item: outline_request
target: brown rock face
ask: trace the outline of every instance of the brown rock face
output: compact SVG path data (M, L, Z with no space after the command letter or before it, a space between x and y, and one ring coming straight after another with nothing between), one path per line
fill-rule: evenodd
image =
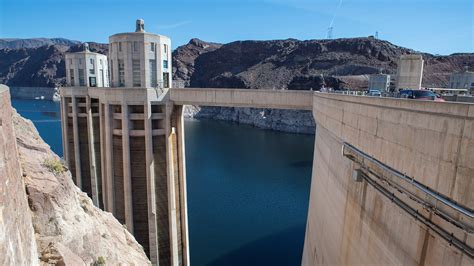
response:
M214 51L222 46L221 44L212 43L203 41L195 38L190 40L188 44L179 47L173 51L173 79L178 80L184 81L184 86L189 86L190 79L193 74L195 70L195 62L196 58L205 53Z
M368 37L369 38L351 38L328 40L312 40L302 41L293 39L264 41L239 41L226 44L212 51L199 55L195 60L193 67L194 71L190 77L190 87L255 88L283 88L305 90L320 88L322 81L320 77L323 73L327 85L336 88L358 88L358 83L347 83L338 77L367 75L381 72L392 74L396 72L399 57L403 54L419 53L415 51L395 45L389 42ZM427 85L446 86L449 78L449 74L455 71L461 71L464 66L474 67L474 54L455 54L447 56L436 56L422 52L425 63L425 67L423 83ZM184 72L176 62L178 71ZM366 82L360 85L367 86ZM180 48L186 50L186 46Z
M112 215L93 206L91 199L74 185L70 172L59 163L60 158L50 150L49 146L41 139L32 122L14 114L14 120L20 162L24 177L36 240L41 264L53 263L61 265L77 265L104 262L111 265L124 264L146 265L150 263L142 248L133 237Z
M293 39L262 41L238 41L222 45L203 41L198 39L191 39L189 43L173 50L173 79L184 81L184 85L198 87L223 87L307 89L320 87L321 83L320 74L324 74L326 85L336 88L361 87L367 84L352 83L338 77L364 75L377 73L381 70L385 73L392 73L396 71L398 57L402 54L411 53L416 51L395 45L387 41L363 37L365 38L349 38L329 40L310 40L302 41ZM64 53L82 50L82 43L59 38L55 39L10 40L0 39L0 82L12 86L52 87L64 84L65 76ZM446 86L451 72L462 70L465 65L474 68L474 54L456 54L445 56L438 56L422 53L425 60L425 67L423 85L430 86ZM88 43L92 51L107 54L108 44Z
M11 107L9 92L5 86L0 85L0 265L36 265L38 255L36 249L36 242L31 221L32 221L25 192L25 187L18 158L17 148L12 118L13 111Z

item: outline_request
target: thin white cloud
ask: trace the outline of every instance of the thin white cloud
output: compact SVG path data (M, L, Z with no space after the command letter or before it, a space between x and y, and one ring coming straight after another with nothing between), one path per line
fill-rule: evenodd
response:
M177 23L165 25L160 25L159 24L158 29L164 30L162 29L172 29L180 27L191 23L191 21L187 20L186 21L182 21Z

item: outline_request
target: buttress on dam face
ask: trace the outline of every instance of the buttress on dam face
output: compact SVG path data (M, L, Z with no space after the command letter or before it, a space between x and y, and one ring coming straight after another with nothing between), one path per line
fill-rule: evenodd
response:
M290 109L312 111L317 126L310 199L302 265L334 264L473 264L474 148L474 104L444 103L387 98L343 95L308 91L190 88L182 89L172 88L171 40L167 37L146 32L143 20L137 20L135 32L115 34L109 37L109 56L90 52L87 46L82 52L66 55L66 70L68 87L61 88L61 114L64 158L76 184L91 197L95 205L113 214L135 237L154 264L190 265L187 209L183 106L188 105Z

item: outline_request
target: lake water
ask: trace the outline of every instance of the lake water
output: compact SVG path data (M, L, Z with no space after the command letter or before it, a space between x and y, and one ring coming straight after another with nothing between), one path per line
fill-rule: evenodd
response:
M300 265L303 248L309 193L314 140L314 136L291 134L271 131L225 122L188 120L185 124L185 130L190 251L191 265ZM50 101L26 100L12 100L19 113L33 121L41 135L57 154L62 155L59 104Z

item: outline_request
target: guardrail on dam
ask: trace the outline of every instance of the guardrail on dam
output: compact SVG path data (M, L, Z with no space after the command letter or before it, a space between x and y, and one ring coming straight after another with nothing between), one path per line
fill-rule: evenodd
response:
M474 187L474 105L346 95L298 91L218 89L89 88L61 88L64 155L77 184L91 196L96 204L111 212L134 234L154 263L189 264L187 225L185 150L183 138L182 105L189 104L216 106L253 107L312 110L317 125L310 199L302 265L331 264L472 264Z

